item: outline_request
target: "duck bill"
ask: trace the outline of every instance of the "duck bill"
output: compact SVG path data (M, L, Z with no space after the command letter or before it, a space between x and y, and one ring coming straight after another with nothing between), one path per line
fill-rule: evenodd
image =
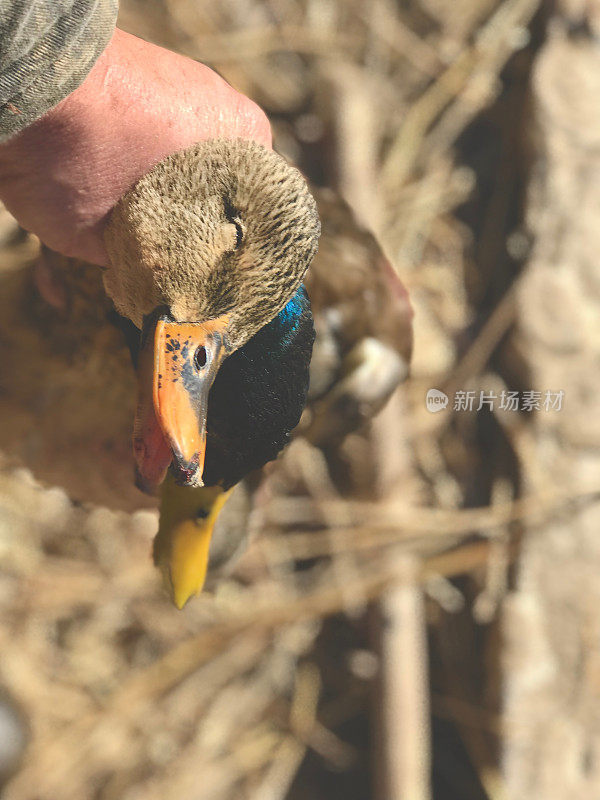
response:
M200 593L204 585L208 566L210 545L216 520L232 490L225 491L219 487L183 488L175 483L174 479L170 474L161 489L160 523L158 533L154 541L154 562L161 570L165 586L177 608L181 609L191 597Z
M138 366L138 404L134 429L134 451L140 488L156 489L165 477L166 470L171 462L178 482L188 486L201 486L206 446L206 421L209 392L225 353L224 341L227 319L221 318L204 323L178 323L163 314L145 323Z

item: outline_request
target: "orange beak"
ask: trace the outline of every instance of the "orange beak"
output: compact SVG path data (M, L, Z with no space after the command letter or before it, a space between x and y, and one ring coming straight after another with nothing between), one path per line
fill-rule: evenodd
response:
M224 338L228 319L224 317L202 323L174 322L165 315L157 318L154 314L144 329L138 363L138 400L134 430L134 453L136 460L139 487L147 491L155 491L164 478L169 464L173 463L178 483L190 486L201 486L206 446L206 421L209 392L226 352Z

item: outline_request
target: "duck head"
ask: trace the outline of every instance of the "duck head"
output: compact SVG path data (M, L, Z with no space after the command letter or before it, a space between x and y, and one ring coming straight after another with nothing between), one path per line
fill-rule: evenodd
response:
M178 482L190 486L202 486L206 448L209 392L225 361L280 313L297 291L317 248L320 226L315 203L301 174L275 153L253 142L214 140L201 143L162 160L125 195L113 210L105 235L111 265L104 273L104 284L118 311L143 331L138 363L138 399L134 430L134 450L140 487L152 491L161 483L171 462Z

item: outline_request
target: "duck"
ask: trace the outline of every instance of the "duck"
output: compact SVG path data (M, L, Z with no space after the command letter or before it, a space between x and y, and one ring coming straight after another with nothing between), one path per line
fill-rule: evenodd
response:
M275 457L299 419L306 397L313 332L309 300L300 284L316 252L321 226L315 203L303 177L280 156L257 143L240 140L208 140L162 160L123 197L112 213L104 235L111 266L104 272L104 286L118 313L142 331L135 359L139 386L133 438L138 487L152 493L164 482L168 469L181 487L207 487L193 507L202 524L169 525L172 534L165 537L161 526L154 548L155 559L179 608L204 585L213 525L231 489L244 475ZM206 463L209 425L211 419L210 459Z
M187 195L176 188L189 180L189 158L143 180L116 210L106 235L113 267L101 274L98 268L42 250L34 283L44 296L31 303L32 277L29 272L7 276L13 289L0 320L0 338L10 358L0 405L4 417L30 405L36 380L42 402L30 424L34 443L29 449L0 426L0 445L34 468L41 478L61 482L72 497L131 510L156 503L132 492L126 474L134 460L139 488L160 493L160 526L154 544L154 559L173 602L180 608L203 588L208 567L211 574L229 561L247 534L247 519L263 465L274 458L293 436L302 436L331 454L342 440L378 411L406 376L411 348L411 310L406 292L373 236L356 224L347 205L331 191L303 185L297 174L268 157L289 178L291 189L286 208L299 210L304 230L298 233L302 265L285 263L298 257L296 250L285 252L289 241L276 205L271 204L263 228L280 234L283 257L251 238L257 225L235 179L240 167L225 172L218 203L210 197L215 213L206 235L214 236L228 264L235 263L234 289L207 305L193 305L195 296L212 286L204 255L200 269L189 269L183 293L179 294L175 275L161 275L161 263L175 264L168 258L169 226L162 222L163 238L147 232L149 218L156 229L166 210L160 205L173 191L178 199L169 219L184 220ZM243 271L243 243L264 253L271 281L282 281L286 288L259 292L250 303L248 276ZM154 394L175 388L176 402L191 433L174 428L174 416L163 420L152 416ZM193 366L199 348L209 348L212 372L203 375L200 363L194 392L183 386L181 361ZM26 391L11 402L11 373L22 375L24 362L32 369ZM222 143L208 147L214 170L227 160ZM132 414L135 418L133 459L124 446ZM40 393L40 372L52 375L54 390ZM205 145L194 150L191 164L205 163ZM56 413L60 405L65 432L56 433ZM94 407L96 426L86 426L90 404ZM95 453L91 469L84 469L86 451ZM53 441L46 458L39 458L46 439ZM90 437L81 446L68 430ZM67 383L64 393L56 399L56 381ZM277 273L268 259L277 259L284 276ZM322 228L319 251L315 252L320 216ZM219 326L205 325L207 316L221 321ZM137 296L133 287L138 280L145 289ZM133 379L129 353L136 367L137 381ZM95 403L99 391L104 392L104 404ZM267 182L279 174L270 167ZM237 307L246 296L245 313Z

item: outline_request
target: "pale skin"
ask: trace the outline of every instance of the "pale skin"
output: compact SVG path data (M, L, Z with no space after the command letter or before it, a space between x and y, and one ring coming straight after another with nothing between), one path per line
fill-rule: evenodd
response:
M202 140L213 138L245 138L271 148L271 133L267 118L258 106L234 89L208 67L146 42L117 29L110 43L80 87L40 119L0 147L0 198L23 227L37 235L43 243L60 253L104 266L109 263L102 235L108 216L120 197L157 162L168 155Z

